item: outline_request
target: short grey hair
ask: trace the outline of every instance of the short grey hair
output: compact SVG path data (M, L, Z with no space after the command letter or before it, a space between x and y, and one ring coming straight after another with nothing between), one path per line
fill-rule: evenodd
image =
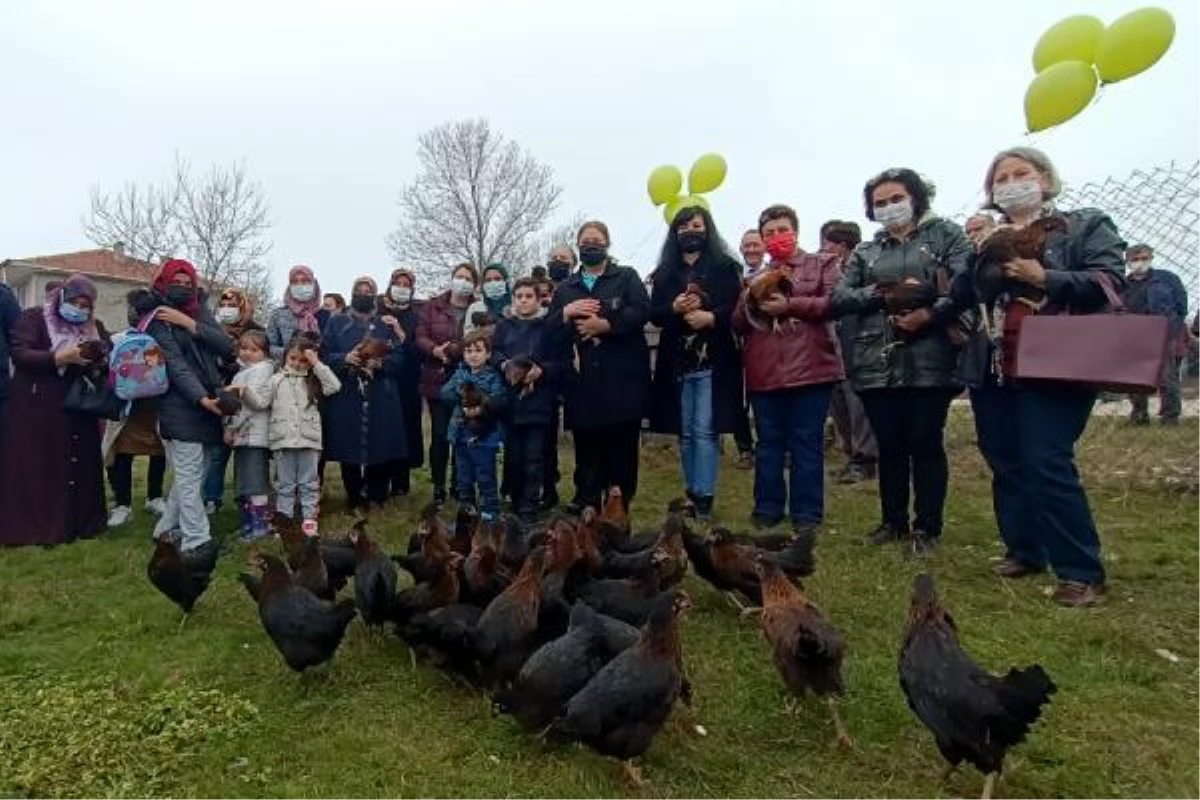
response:
M1057 170L1053 163L1045 153L1038 149L1026 146L1019 146L1006 149L1000 152L992 159L986 174L984 184L984 190L989 206L993 203L992 188L994 174L999 163L1008 158L1017 158L1027 162L1048 178L1049 188L1044 199L1049 200L1056 198L1062 192L1062 184Z

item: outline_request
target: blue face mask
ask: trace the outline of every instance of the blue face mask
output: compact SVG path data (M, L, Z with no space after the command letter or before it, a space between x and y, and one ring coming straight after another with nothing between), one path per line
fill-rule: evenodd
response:
M91 313L72 304L63 302L59 304L58 312L61 318L69 324L77 325L85 323L90 319Z

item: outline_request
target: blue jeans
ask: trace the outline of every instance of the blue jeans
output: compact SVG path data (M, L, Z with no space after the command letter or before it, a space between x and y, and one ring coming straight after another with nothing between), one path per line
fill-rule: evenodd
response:
M713 378L711 369L683 374L681 381L681 458L687 492L698 497L712 497L715 493L719 460L718 439L715 433L712 397Z
M218 505L222 503L227 466L230 460L232 452L231 448L221 445L205 445L205 456L208 463L207 470L204 477L203 492L203 500L206 504L210 502Z
M793 523L815 524L822 522L824 507L824 423L828 413L833 384L820 384L805 387L750 393L758 442L755 455L754 516L771 519L782 518L786 504L790 504L790 516ZM791 454L791 465L788 486L784 482L784 452Z
M1087 390L1023 387L986 387L971 391L978 443L992 473L993 506L1000 534L1009 556L1035 568L1049 564L1059 579L1094 584L1103 582L1105 576L1100 554L1100 542L1074 460L1074 446L1089 421L1096 394Z
M498 448L495 442L486 440L480 443L470 444L461 438L455 445L455 457L457 468L457 487L460 502L474 502L478 491L479 510L483 519L496 519L500 513L499 490L497 476L497 463Z

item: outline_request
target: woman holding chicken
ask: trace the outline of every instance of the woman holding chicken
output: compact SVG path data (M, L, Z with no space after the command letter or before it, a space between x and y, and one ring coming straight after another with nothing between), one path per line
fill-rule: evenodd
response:
M735 432L742 395L742 373L739 349L733 334L732 318L741 286L739 266L727 250L707 209L692 206L678 212L664 242L658 266L652 276L650 321L661 329L652 393L651 430L678 435L687 496L694 502L700 519L711 517L718 474L720 434Z
M959 225L934 215L930 208L933 191L912 169L890 169L869 180L864 187L865 215L882 226L873 240L858 246L847 261L844 278L833 292L833 310L838 316L855 315L855 332L849 379L861 398L879 445L878 474L882 520L868 540L875 545L910 538L915 555L927 555L940 543L949 470L942 438L950 402L963 389L956 377L958 308L948 295L951 279L964 273L973 248ZM916 500L911 525L909 512L910 485Z

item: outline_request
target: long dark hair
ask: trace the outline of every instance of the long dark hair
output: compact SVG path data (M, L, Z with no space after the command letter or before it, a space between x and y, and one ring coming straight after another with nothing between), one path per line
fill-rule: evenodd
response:
M711 263L726 260L732 260L732 256L724 240L720 235L709 211L701 206L690 206L682 209L676 214L669 227L660 255L657 267L651 277L652 281L659 273L682 268L682 254L677 241L678 228L699 215L704 221L707 237L704 248L700 252L700 260Z

